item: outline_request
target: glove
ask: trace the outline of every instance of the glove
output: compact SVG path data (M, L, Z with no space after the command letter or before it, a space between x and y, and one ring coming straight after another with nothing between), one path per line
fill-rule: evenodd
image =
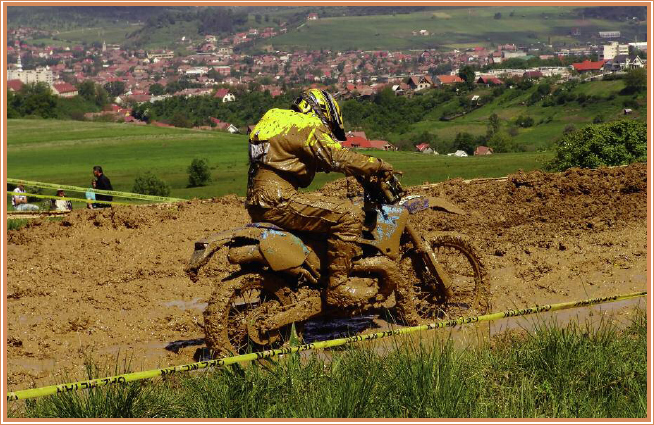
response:
M393 166L389 163L379 159L380 165L378 170L377 173L379 176L386 176L394 172Z

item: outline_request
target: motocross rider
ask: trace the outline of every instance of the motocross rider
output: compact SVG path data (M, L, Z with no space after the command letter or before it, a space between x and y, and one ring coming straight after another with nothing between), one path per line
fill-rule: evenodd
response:
M317 171L329 172L334 171L349 175L372 176L392 172L392 166L384 161L343 148L337 140L346 141L342 115L338 104L329 92L317 89L304 90L292 105L292 110L280 109L271 109L264 115L251 132L249 140L249 157L250 163L246 206L253 221L261 221L275 224L285 229L325 234L327 240L328 250L327 255L329 276L325 302L332 306L342 307L360 304L375 296L376 290L354 279L348 282L348 275L352 268L353 259L362 254L361 247L354 242L362 233L363 215L361 209L353 206L350 201L308 193L299 193L297 188L304 188L310 185Z

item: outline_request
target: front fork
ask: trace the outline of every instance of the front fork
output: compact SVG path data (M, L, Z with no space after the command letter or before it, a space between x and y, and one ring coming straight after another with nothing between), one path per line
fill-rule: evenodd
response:
M407 233L415 248L421 256L428 270L442 285L443 292L447 299L450 299L453 295L452 288L452 284L448 274L439 263L433 250L425 240L407 223L405 230Z

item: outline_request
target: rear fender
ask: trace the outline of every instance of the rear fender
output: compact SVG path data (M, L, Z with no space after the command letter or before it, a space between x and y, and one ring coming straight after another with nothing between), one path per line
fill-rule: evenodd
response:
M240 239L249 239L256 243L260 240L261 236L265 229L253 227L244 227L215 234L203 239L199 240L195 243L194 251L187 265L184 270L194 282L197 280L197 273L203 266L207 264L215 252L228 243L236 241Z

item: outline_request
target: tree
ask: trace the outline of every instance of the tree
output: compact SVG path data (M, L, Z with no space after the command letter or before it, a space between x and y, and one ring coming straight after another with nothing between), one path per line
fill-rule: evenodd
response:
M51 91L47 83L35 83L25 84L16 96L11 98L11 102L13 111L21 116L32 115L39 116L45 118L57 118L57 103L58 99ZM8 97L8 105L10 99Z
M555 158L546 167L551 170L563 171L571 167L594 168L602 166L612 166L623 165L635 162L647 162L647 127L645 121L629 120L622 120L601 124L592 124L580 130L566 134L557 142Z
M516 125L517 125L524 128L530 127L534 125L534 120L532 117L528 116L519 115L516 119Z
M138 173L133 185L132 192L148 195L168 197L170 193L170 186L164 181L160 179L150 171L146 171L144 174Z
M499 12L498 12L494 14L494 19L496 19L497 20L502 18L502 14Z
M494 153L500 153L509 152L511 149L511 138L506 132L498 131L491 136L487 141L487 146L493 148Z
M78 85L78 95L88 101L95 101L96 90L94 81L89 80L85 80Z
M121 81L113 81L111 82L105 83L104 88L111 97L114 98L121 95L126 92L125 91L125 83Z
M158 83L155 83L149 86L149 93L154 96L164 95L165 91L164 86Z
M262 16L259 14L255 14L255 21L257 24L261 24L262 22Z
M629 94L633 93L637 93L646 90L647 86L647 71L643 68L636 68L628 71L624 78L625 83L625 87L624 92Z
M189 177L189 183L188 187L192 187L205 186L211 181L210 169L208 164L208 160L204 159L199 159L195 158L187 169Z
M476 147L476 143L475 136L469 133L465 132L459 132L456 136L454 143L454 149L459 150L464 150L467 154L472 155Z
M179 111L175 113L170 121L170 124L176 127L186 128L190 128L194 126L192 122L183 112Z
M487 126L487 138L489 139L495 134L499 132L501 123L499 117L496 113L494 113L489 116L489 120Z
M470 88L474 85L475 79L475 72L473 68L469 65L466 65L459 69L459 77L463 79L467 84Z

